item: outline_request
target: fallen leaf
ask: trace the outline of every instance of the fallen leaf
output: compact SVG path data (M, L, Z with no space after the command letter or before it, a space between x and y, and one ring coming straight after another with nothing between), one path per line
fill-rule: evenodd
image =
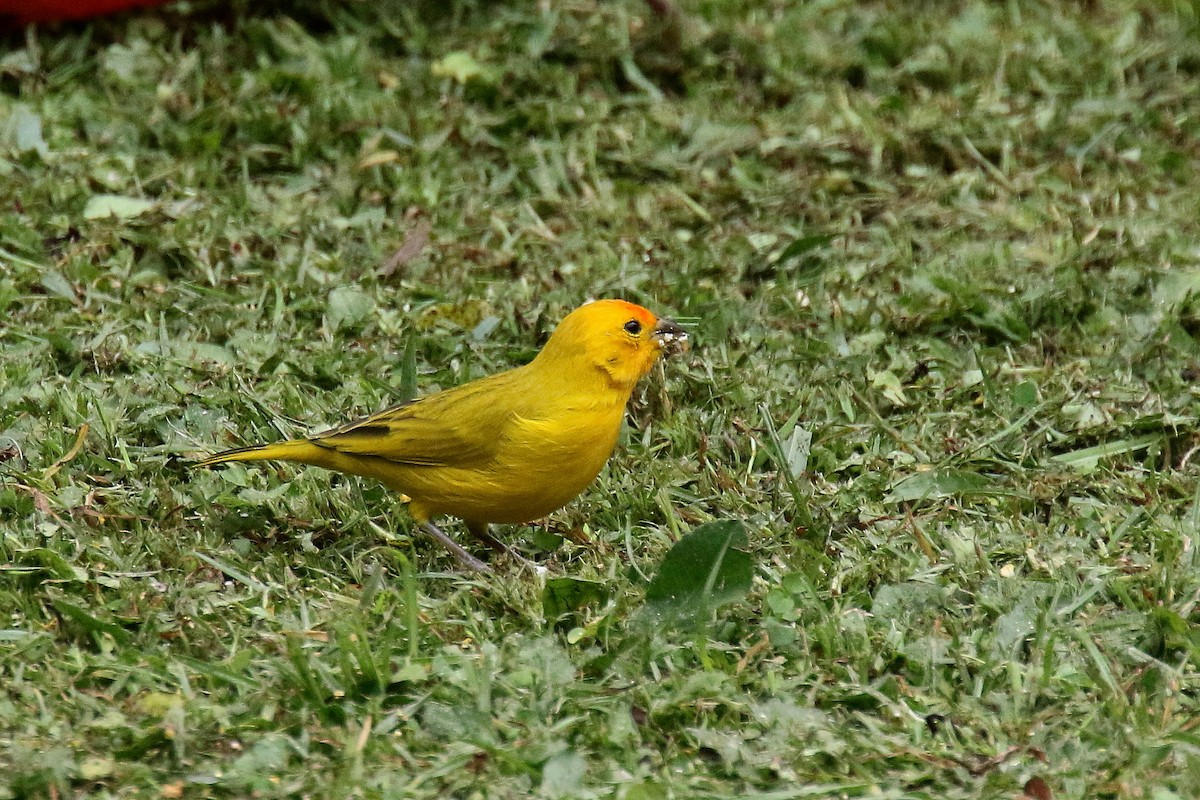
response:
M47 480L59 471L61 467L75 458L81 450L85 439L91 427L87 423L83 423L78 430L75 442L68 452L58 459L47 469L43 475L43 480Z
M419 219L411 230L407 234L403 242L393 255L387 259L378 271L379 276L388 277L395 273L398 269L411 261L420 254L428 243L431 225L427 219Z
M399 160L400 155L397 151L391 150L380 150L372 153L360 159L357 165L357 169L365 169L381 165Z
M1044 779L1039 776L1034 776L1027 781L1023 790L1024 796L1030 800L1052 800L1052 793Z

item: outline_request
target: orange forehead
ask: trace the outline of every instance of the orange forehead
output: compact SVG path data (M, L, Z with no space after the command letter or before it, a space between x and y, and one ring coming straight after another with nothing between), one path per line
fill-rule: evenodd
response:
M616 313L626 315L630 318L637 318L645 324L653 324L657 318L651 311L639 305L621 299L603 299L594 301L586 305L609 308Z

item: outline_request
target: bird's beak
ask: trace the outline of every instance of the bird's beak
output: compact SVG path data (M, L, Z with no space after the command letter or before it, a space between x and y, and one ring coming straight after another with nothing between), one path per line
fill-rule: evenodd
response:
M688 350L689 345L688 334L675 322L666 318L660 318L652 334L654 340L667 355Z

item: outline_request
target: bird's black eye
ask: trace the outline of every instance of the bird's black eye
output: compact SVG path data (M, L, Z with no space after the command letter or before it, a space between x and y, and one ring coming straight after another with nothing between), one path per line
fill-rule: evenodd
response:
M641 323L635 319L630 320L623 326L625 331L632 335L636 335L640 334L642 327Z

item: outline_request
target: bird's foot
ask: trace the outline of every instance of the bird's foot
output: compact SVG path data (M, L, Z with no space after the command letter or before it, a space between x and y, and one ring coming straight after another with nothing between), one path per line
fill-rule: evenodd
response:
M434 524L427 521L420 526L425 533L448 549L463 566L473 571L487 573L492 572L491 568L484 562L472 555Z
M523 567L527 568L539 576L546 576L549 571L546 567L521 555L518 551L491 535L486 526L470 525L468 527L471 533L493 551L508 558Z

